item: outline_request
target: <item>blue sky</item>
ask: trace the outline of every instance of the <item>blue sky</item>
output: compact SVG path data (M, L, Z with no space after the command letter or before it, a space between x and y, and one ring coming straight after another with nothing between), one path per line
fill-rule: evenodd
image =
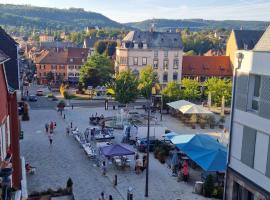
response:
M242 20L257 20L270 21L270 0L61 0L63 1L55 0L0 0L0 3L21 4L28 4L38 6L65 8L76 7L83 8L88 11L92 11L100 13L118 22L124 22L141 21L147 19L157 18L178 19L199 18L221 20L227 19Z

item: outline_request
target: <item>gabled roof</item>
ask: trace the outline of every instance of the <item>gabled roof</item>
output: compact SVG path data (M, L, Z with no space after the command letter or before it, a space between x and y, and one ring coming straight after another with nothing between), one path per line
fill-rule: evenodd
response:
M135 31L131 31L124 37L123 41L126 42L130 42L139 44L140 43L145 43L147 44L149 48L178 48L182 49L183 47L180 33L166 32L159 32Z
M215 76L228 77L232 76L232 68L231 68L229 56L183 56L182 72L182 76Z
M270 52L270 26L269 26L264 33L256 45L254 49L254 51L261 51Z
M48 50L43 52L37 57L36 58L35 63L40 64L66 64L67 62L67 51L60 51L52 50Z
M242 49L248 50L252 50L263 34L265 32L262 30L233 30L235 35L237 47L238 47L238 50L244 50Z

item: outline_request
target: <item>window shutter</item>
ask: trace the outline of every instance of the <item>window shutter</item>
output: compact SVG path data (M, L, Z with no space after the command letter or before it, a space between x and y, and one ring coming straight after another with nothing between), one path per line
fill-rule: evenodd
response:
M243 133L242 146L241 157L241 161L245 164L252 168L254 167L254 159L255 153L256 135L256 130L246 126L244 126Z
M261 89L260 94L259 111L259 116L269 119L270 119L270 77L264 76L262 76L261 79Z
M236 83L235 100L235 108L240 110L245 111L247 110L248 98L248 86L249 76L246 74L238 72Z

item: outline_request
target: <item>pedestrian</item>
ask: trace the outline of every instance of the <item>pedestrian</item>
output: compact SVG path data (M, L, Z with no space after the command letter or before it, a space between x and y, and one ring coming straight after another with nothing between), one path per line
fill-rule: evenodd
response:
M146 167L147 159L147 155L145 153L143 156L143 171Z
M104 160L102 163L102 175L105 176L106 176L106 164Z
M100 200L105 200L104 193L105 192L101 192L99 199Z
M50 128L50 132L52 135L54 127L54 123L51 121L49 128Z
M52 134L49 134L48 136L50 145L52 145L53 139L52 138Z
M45 123L45 128L47 134L49 130L49 124L47 123Z
M183 170L184 182L187 182L188 180L188 164L186 160L185 160L183 164Z
M27 89L26 93L28 97L29 95L29 91Z
M56 127L56 122L54 122L54 130Z
M69 135L70 131L70 129L68 125L66 128L66 134Z
M112 195L109 195L109 200L113 200Z

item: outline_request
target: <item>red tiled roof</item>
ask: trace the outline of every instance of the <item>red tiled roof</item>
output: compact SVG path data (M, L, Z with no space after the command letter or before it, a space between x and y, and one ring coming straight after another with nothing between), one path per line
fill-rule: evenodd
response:
M229 56L183 56L182 75L183 76L212 76L229 77L233 75L231 66L230 65L230 61Z

